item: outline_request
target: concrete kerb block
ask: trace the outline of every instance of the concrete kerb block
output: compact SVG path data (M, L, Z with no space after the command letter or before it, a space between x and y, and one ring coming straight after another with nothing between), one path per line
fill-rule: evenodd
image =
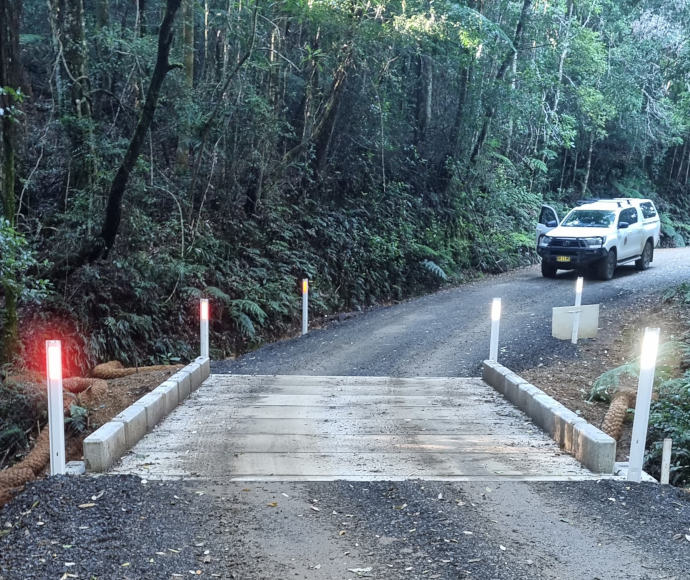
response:
M559 404L554 410L554 432L552 436L562 449L573 454L576 448L574 427L588 423L580 416Z
M205 381L210 375L210 359L207 357L198 357L194 362L199 364L201 368L201 382Z
M482 379L528 415L534 423L548 433L562 449L575 457L586 467L595 473L612 474L614 470L616 447L616 441L542 391L505 367L495 362L486 360L482 366Z
M519 384L517 390L517 406L526 413L528 409L531 401L538 395L544 393L535 386L524 381L523 383Z
M540 428L553 437L555 430L555 421L554 408L560 404L553 398L540 391L539 393L531 397L527 404L525 411Z
M146 410L147 426L147 430L151 430L158 424L165 414L165 400L163 394L154 390L142 397L133 404L143 406Z
M196 390L200 386L202 382L202 374L201 365L196 362L192 362L187 365L182 371L188 373L190 377L191 383L191 387L192 391Z
M505 398L520 408L519 404L520 392L520 386L527 383L527 381L516 374L512 372L510 372L504 376L504 380L503 393Z
M151 393L160 393L164 400L164 414L168 415L175 409L179 402L179 398L178 385L177 381L172 381L168 380L163 383L154 389Z
M589 423L574 426L574 437L575 449L573 454L582 464L593 472L605 474L613 474L615 465L616 447L616 441Z
M482 367L482 380L504 395L504 375L510 373L511 371L494 361L484 360Z
M178 394L179 402L181 402L188 397L192 390L191 383L191 378L189 374L185 373L181 370L168 378L167 382L176 382L178 386Z
M101 472L105 471L126 452L125 428L123 423L111 421L106 423L93 433L84 439L83 445L84 457L87 468L91 471Z
M126 445L128 449L138 442L147 432L147 421L146 408L139 404L133 404L114 417L112 421L124 424Z

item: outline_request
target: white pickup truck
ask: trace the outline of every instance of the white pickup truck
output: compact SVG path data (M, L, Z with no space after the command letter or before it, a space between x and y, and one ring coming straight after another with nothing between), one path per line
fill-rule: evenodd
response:
M647 199L623 198L588 201L571 210L560 223L556 211L550 206L542 205L537 232L537 251L542 260L541 267L543 277L554 278L558 269L571 270L595 269L599 279L611 280L618 265L633 262L639 270L646 270L653 259L654 249L659 242L660 230L660 220L653 202Z

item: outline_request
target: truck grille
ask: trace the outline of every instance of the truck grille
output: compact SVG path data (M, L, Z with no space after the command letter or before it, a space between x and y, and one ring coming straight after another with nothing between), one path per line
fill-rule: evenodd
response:
M578 239L574 238L552 238L549 244L549 247L570 248L582 248L587 247L583 240Z

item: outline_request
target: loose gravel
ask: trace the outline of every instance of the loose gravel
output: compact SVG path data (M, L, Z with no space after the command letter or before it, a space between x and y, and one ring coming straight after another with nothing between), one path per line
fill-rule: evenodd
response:
M340 579L365 577L382 579L463 578L527 579L540 578L687 578L690 565L690 502L687 494L672 487L604 480L573 483L449 483L412 480L403 482L265 483L151 482L128 476L81 477L56 477L34 483L0 512L0 578L6 580L57 578L160 579L198 576L248 580L287 578ZM539 511L537 522L526 515Z

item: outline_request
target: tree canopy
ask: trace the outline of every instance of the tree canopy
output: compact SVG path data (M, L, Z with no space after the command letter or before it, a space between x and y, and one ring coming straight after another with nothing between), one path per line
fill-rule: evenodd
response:
M286 0L279 2L212 0L49 0L0 0L0 112L2 136L2 269L20 248L32 280L11 273L0 289L2 338L16 354L20 337L26 360L34 359L50 312L73 342L77 365L114 356L130 364L190 355L198 296L214 300L217 355L225 355L286 331L298 318L297 280L311 277L313 306L321 314L409 296L477 271L499 271L535 260L532 230L542 200L566 206L583 197L641 196L654 198L661 210L665 244L680 245L690 238L690 45L690 2L649 0L435 0Z

